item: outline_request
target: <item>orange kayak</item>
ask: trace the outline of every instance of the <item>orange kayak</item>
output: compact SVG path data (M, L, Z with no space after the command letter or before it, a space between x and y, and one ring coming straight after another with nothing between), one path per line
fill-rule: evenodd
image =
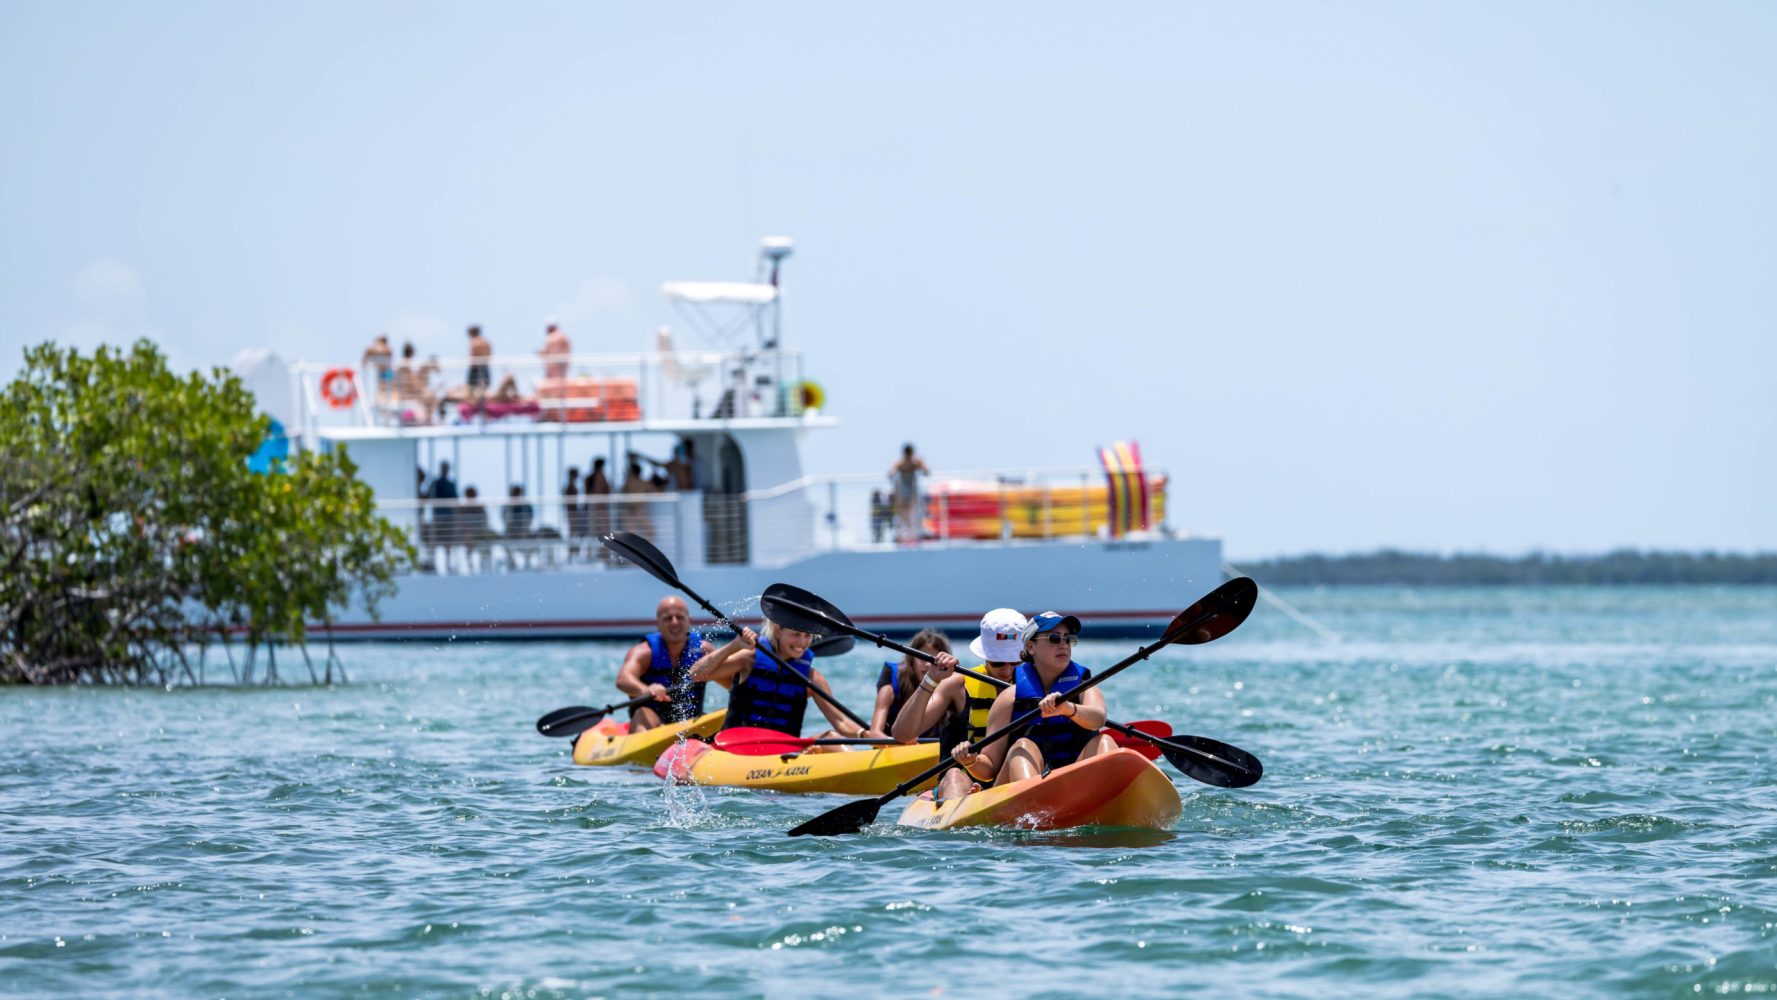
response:
M932 829L946 829L974 826L995 826L1037 830L1049 830L1085 826L1169 828L1181 814L1182 802L1173 782L1142 754L1126 747L1056 769L1045 776L975 791L960 798L938 803L928 791L911 802L898 821L901 825Z
M687 722L661 726L632 734L627 723L619 723L609 717L584 732L575 741L573 758L574 764L595 766L631 765L651 768L663 752L685 738L710 736L721 728L726 716L726 709L709 713Z

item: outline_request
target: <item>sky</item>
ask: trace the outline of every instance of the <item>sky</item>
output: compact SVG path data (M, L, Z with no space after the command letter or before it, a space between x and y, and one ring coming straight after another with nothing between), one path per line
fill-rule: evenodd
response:
M1171 478L1174 527L1223 537L1231 559L1376 549L1593 552L1621 547L1777 550L1777 6L1768 3L840 4L91 3L13 0L0 6L0 379L17 374L24 345L53 340L86 348L152 336L180 368L222 364L248 346L307 361L353 361L377 331L450 355L475 321L503 354L534 351L552 313L584 352L649 350L656 325L681 323L657 289L667 279L750 279L759 237L795 238L785 275L785 330L842 426L809 436L809 472L877 472L910 440L935 469L1090 465L1096 446L1132 437Z

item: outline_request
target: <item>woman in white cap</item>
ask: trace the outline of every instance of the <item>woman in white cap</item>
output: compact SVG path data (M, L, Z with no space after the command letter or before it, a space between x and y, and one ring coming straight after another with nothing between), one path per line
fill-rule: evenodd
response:
M1062 701L1063 696L1090 678L1090 671L1071 659L1082 626L1075 616L1046 612L1031 619L1023 631L1022 663L1013 671L1013 686L1001 692L989 712L988 728L996 731L1033 710L1042 714L1009 748L1003 738L973 755L964 745L953 752L959 764L978 780L1007 784L1033 777L1117 748L1110 736L1101 732L1109 713L1097 687L1086 690L1076 701Z
M937 728L941 731L939 747L948 749L981 738L988 730L989 713L999 691L994 685L955 672L956 658L940 654L897 717L891 735L900 742L913 742L920 734ZM1010 683L1020 661L1023 644L1022 633L1028 623L1024 615L1013 609L1002 608L989 611L980 622L980 635L969 643L969 650L983 661L974 669ZM940 781L937 797L941 800L967 795L974 783L961 767L946 772Z

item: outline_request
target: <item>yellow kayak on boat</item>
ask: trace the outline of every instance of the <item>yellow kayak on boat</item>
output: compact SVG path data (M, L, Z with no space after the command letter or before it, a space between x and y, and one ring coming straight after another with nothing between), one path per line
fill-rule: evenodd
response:
M928 792L911 801L898 821L900 825L934 829L991 826L1036 830L1049 830L1086 826L1169 828L1182 812L1182 801L1170 778L1140 753L1127 747L1053 770L1048 775L984 789L939 804Z
M934 743L758 756L729 753L695 741L671 748L656 763L655 772L662 777L681 783L761 789L792 793L883 794L936 764L938 749Z
M574 743L573 760L576 765L597 766L630 765L641 767L652 767L664 752L684 738L707 737L721 729L726 717L726 709L705 714L692 721L660 726L649 730L631 733L627 723L618 723L608 717L592 728L580 734Z

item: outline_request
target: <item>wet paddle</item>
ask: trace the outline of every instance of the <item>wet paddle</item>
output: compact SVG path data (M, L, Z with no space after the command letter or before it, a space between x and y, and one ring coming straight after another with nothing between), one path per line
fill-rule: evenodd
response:
M1257 782L1263 775L1262 763L1253 754L1231 745L1200 736L1170 736L1163 737L1151 732L1138 729L1143 723L1127 725L1107 720L1106 727L1114 732L1113 738L1121 745L1143 744L1135 747L1151 759L1158 755L1164 755L1170 764L1189 777L1209 785L1231 788L1245 787ZM1152 747L1155 753L1148 753L1147 747Z
M850 651L855 647L856 641L854 637L847 635L831 635L820 639L811 644L810 650L816 658L830 657L840 655Z
M616 532L601 537L602 544L617 555L647 572L658 580L682 592L697 603L720 624L738 634L740 630L729 618L678 578L670 560L646 539L632 532ZM811 695L831 706L863 730L870 725L826 692L817 687L804 675L772 653L762 648L758 649L793 681L808 690ZM767 618L783 626L802 631L793 624L773 617L768 613Z
M1242 749L1202 737L1188 736L1170 740L1172 728L1163 722L1164 733L1142 728L1141 724L1126 725L1106 720L1106 727L1122 737L1118 744L1134 747L1151 761L1162 755L1180 772L1196 780L1220 787L1243 787L1256 781L1263 772L1257 758ZM818 595L789 584L777 583L766 589L760 603L768 617L802 631L824 631L857 636L928 663L934 662L934 654L912 649L856 627L845 613ZM1010 686L1010 682L959 666L956 671L1002 689Z
M1237 628L1250 615L1257 598L1257 586L1250 578L1240 577L1225 583L1179 614L1168 626L1161 638L1069 691L1062 700L1076 701L1080 694L1152 655L1156 651L1170 644L1199 644L1212 641ZM944 760L880 797L856 800L822 814L790 830L789 835L835 836L859 832L875 820L882 806L958 764L948 755ZM1033 710L970 745L970 751L976 753L995 742L1034 723L1041 710ZM1226 787L1239 787L1257 780L1258 775L1232 774Z
M537 730L541 735L553 737L565 737L574 736L595 725L605 716L615 711L636 707L655 700L651 693L627 701L598 708L579 706L564 707L547 714L537 721Z

